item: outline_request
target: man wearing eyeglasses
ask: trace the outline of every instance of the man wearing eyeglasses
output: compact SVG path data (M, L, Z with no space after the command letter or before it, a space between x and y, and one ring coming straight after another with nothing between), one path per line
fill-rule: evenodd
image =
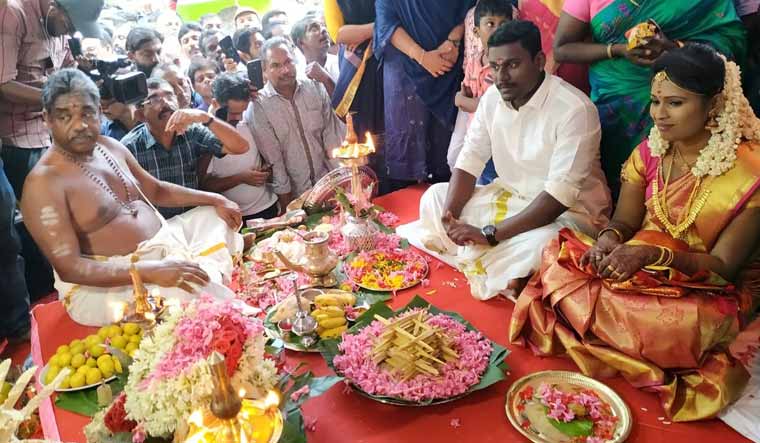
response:
M170 84L161 79L152 78L148 80L148 96L138 107L137 118L145 123L137 126L120 140L132 153L143 168L157 179L192 189L198 189L205 169L199 168L199 161L213 155L219 157L225 154L241 154L248 151L248 143L231 125L201 110L189 109L180 109L174 90ZM192 208L174 208L158 207L164 218L170 218Z
M51 72L66 66L72 66L74 62L64 36L79 31L86 37L100 37L101 33L96 21L103 7L104 0L6 0L0 7L0 137L2 144L0 167L0 283L0 339L23 340L29 334L29 295L24 278L24 260L20 257L21 241L14 225L16 199L21 197L23 185L28 173L52 142L42 118L42 86ZM31 243L24 248L26 258L34 254L40 256ZM49 267L40 259L41 272L50 274ZM36 281L44 281L44 275L38 275Z

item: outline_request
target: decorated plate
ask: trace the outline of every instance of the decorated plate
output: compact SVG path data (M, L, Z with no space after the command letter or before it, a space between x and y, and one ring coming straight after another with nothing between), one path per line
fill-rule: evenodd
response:
M99 386L103 382L109 382L116 379L117 377L115 374L110 377L93 384L89 384L76 388L66 388L64 389L60 388L56 389L56 392L74 392L88 389ZM45 365L40 373L39 381L43 386L47 384L42 382L45 380L49 367L49 363Z
M322 340L319 344L323 357L336 374L343 377L358 394L381 403L400 406L419 407L452 402L504 379L506 349L487 339L456 313L439 310L418 296L396 313L383 303L375 304L357 320L356 324L336 340Z
M326 206L336 206L335 199L336 195L335 191L336 187L340 187L349 193L351 188L351 168L340 167L331 171L319 180L312 189L307 193L302 205L303 209L308 213L312 213ZM378 179L374 171L369 166L363 166L359 168L360 183L363 189L371 188L370 200L377 195L377 187Z
M411 249L399 249L392 251L366 251L349 258L343 266L343 270L350 281L361 288L373 291L388 292L404 290L416 286L427 276L429 270L427 261L418 253Z
M283 329L284 326L289 324L289 318L279 322L273 321L273 316L276 314L286 299L269 309L264 321L265 332L269 338L282 341L285 349L301 352L321 352L317 346L321 338L317 335L313 338L317 339L312 344L308 346L304 344L304 337L297 336L292 331ZM313 304L316 297L328 297L332 296L339 297L353 297L353 304L339 308L344 312L336 311L341 315L332 318L337 318L341 316L345 318L343 330L347 329L349 325L356 321L357 316L365 311L369 308L369 304L360 293L359 297L350 292L337 289L327 289L325 290L313 288L304 291L302 297L308 301L309 305L308 309L316 313L318 309L333 309L331 308L322 308Z
M610 443L621 443L626 440L632 430L632 417L628 407L618 394L605 384L578 373L566 371L544 371L525 376L513 383L506 397L506 414L511 424L522 434L532 442L539 443L584 443L589 440Z

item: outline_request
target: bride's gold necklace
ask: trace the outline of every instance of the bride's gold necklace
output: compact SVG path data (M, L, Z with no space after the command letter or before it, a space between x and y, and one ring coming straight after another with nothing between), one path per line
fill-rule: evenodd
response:
M664 180L664 188L661 194L659 190L659 180L661 176L664 176L662 166L662 160L658 163L657 176L652 184L653 196L653 206L656 217L674 239L679 239L684 234L695 221L698 215L706 203L711 190L705 189L698 198L696 196L701 185L702 181L702 177L698 177L694 186L679 218L675 224L671 222L667 206L667 192L676 154L682 159L684 158L675 147L676 151L671 157L667 175Z

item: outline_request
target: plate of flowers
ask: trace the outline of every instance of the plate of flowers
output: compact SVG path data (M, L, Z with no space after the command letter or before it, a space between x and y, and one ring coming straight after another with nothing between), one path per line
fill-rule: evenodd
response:
M364 289L375 291L387 292L403 290L417 285L427 276L429 268L427 262L424 257L410 248L384 251L378 250L361 252L347 259L343 267L345 273L351 282Z
M395 312L383 303L375 304L357 320L356 324L335 340L323 340L318 344L323 356L336 373L344 378L359 394L379 402L401 406L426 406L450 402L487 387L504 379L506 349L491 341L476 330L458 314L439 310L420 297L415 297L407 306Z
M578 373L566 371L543 371L528 375L514 382L507 394L506 401L506 411L509 421L515 428L532 442L539 443L623 443L631 432L632 422L630 410L623 400L609 387L598 381Z

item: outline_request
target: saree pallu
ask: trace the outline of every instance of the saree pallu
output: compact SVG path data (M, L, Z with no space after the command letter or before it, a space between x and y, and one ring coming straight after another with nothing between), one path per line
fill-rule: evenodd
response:
M701 272L689 277L671 268L654 268L640 271L627 281L620 283L600 279L591 269L579 266L580 259L594 242L589 238L566 229L544 249L541 266L518 298L509 327L510 342L527 345L538 355L568 354L585 375L599 378L621 375L634 386L657 392L667 415L674 421L689 421L713 417L739 397L749 378L747 370L728 353L729 346L752 313L760 292L760 269L753 263L745 268L734 287L712 272ZM680 241L667 235L651 211L651 182L656 179L659 158L652 157L644 142L634 152L624 167L622 180L646 188L647 210L641 231L628 243L659 245L682 251L705 252L711 250L725 227L745 208L759 206L760 145L745 143L740 146L734 168L721 176L706 180L702 185L711 193L694 223ZM694 177L688 174L671 182L665 197L671 218L678 219L694 184Z
M696 0L640 1L638 7L628 0L615 0L592 17L590 25L594 42L605 44L627 43L625 33L632 27L649 19L655 20L669 39L707 43L723 54L740 62L744 59L746 48L746 34L731 0ZM590 68L589 75L592 99L598 108L603 131L601 146L602 165L614 195L618 194L620 166L631 152L647 135L651 125L649 113L650 81L650 68L635 65L623 57L595 62Z

